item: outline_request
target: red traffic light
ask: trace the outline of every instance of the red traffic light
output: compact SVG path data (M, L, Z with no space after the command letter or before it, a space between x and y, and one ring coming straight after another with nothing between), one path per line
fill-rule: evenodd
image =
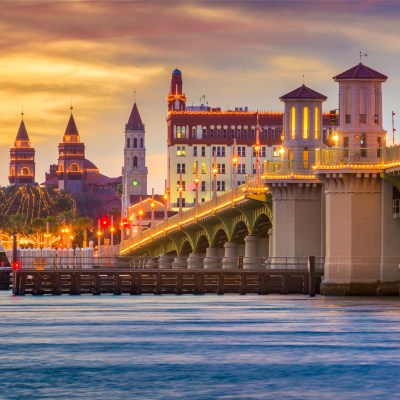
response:
M101 228L107 228L110 224L110 218L107 216L102 216L100 219L100 224Z
M21 268L21 263L20 265L19 261L13 261L12 268L15 270L17 270Z
M129 226L129 222L127 218L124 218L122 224L124 228L130 227Z

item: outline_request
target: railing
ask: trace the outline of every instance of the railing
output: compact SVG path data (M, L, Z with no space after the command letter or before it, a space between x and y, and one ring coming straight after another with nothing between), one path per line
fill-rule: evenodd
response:
M376 148L340 148L316 149L316 159L315 166L335 166L358 165L372 165L379 164L383 166L400 162L400 146L392 146L394 147Z
M203 256L191 257L182 257L166 256L164 255L160 257L144 256L134 257L97 257L87 258L53 257L19 257L20 270L65 270L98 269L128 269L132 270L153 269L157 269L161 270L166 269L215 269L219 270L224 269L235 269L268 270L272 269L287 270L307 270L308 266L308 257L216 257L207 257ZM315 257L315 266L317 271L323 271L324 265L324 257Z

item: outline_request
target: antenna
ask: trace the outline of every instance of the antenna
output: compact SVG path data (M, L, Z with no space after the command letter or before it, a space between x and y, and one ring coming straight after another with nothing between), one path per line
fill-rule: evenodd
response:
M360 51L359 54L360 60L360 64L362 61L362 57L367 57L368 56L367 53L364 53Z

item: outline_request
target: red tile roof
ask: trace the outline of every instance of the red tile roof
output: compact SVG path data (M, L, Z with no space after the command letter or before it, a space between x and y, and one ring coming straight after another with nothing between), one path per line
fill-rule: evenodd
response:
M333 77L334 80L353 79L375 79L382 80L386 81L388 77L366 66L361 63L342 73L337 75Z
M327 97L307 87L303 84L303 85L296 89L280 97L281 100L291 100L302 99L307 100L305 99L315 100L313 99L321 100L325 100L328 98Z
M134 103L129 119L126 125L126 129L133 130L143 130L144 128L136 103Z
M16 137L16 141L20 140L29 141L29 137L23 120L21 120L21 121L18 132Z

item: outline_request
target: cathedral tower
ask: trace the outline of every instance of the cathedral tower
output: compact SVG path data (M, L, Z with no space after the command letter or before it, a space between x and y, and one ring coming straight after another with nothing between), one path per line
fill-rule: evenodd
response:
M130 195L147 195L147 177L148 171L146 165L145 131L145 128L140 116L136 103L135 102L125 127L124 165L122 169L123 199L122 197L122 211L123 215L127 215L127 210L130 204Z
M57 173L59 189L65 190L71 193L78 193L83 191L83 181L85 153L85 148L84 143L80 142L80 137L73 115L71 105L71 114L63 137L63 141L58 146L59 153Z
M32 146L27 132L23 118L23 112L19 129L13 146L10 150L10 157L9 180L11 186L27 184L31 185L35 184L35 150Z

